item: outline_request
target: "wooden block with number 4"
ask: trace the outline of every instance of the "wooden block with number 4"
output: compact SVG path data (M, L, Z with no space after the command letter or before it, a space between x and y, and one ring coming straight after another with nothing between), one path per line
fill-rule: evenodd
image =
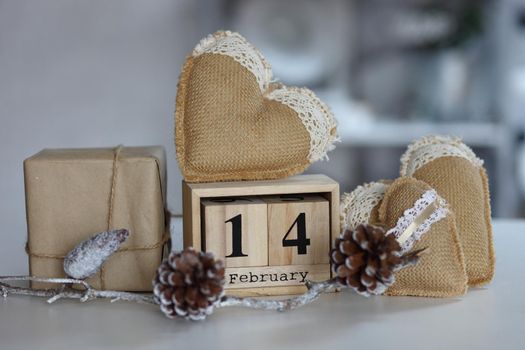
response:
M329 263L330 237L330 228L329 201L322 196L314 195L283 195L268 197L264 199L268 206L269 265L273 266L292 265L313 265Z
M223 197L219 198L202 200L201 205L203 216L202 250L214 253L217 258L224 259L226 267L266 266L268 262L267 204L255 197Z

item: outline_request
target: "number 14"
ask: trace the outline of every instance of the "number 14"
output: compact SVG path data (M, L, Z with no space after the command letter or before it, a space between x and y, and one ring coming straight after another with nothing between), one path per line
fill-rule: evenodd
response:
M307 254L307 248L310 244L310 239L306 235L306 217L305 213L300 213L286 233L282 240L282 247L297 247L297 251L298 255L303 255ZM225 257L245 257L249 256L242 252L242 215L240 214L224 222L232 224L232 253ZM295 226L297 226L297 239L287 239L289 235Z

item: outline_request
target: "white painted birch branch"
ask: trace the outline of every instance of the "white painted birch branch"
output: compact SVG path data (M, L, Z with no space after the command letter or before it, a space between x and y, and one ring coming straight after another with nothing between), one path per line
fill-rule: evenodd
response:
M321 282L317 282L307 281L306 285L308 289L304 294L286 299L277 300L273 300L253 298L243 298L227 296L220 303L219 307L239 306L244 307L258 309L269 310L286 311L293 310L310 303L314 301L323 293L332 291L339 286L339 285L335 279L332 279Z
M144 294L104 290L104 291L95 289L86 282L81 280L66 278L44 278L29 276L0 276L0 289L4 299L10 295L20 295L41 297L48 298L47 302L52 303L60 299L79 299L82 303L94 299L101 298L112 299L112 301L120 300L157 305L151 294ZM6 282L15 282L17 281L29 281L50 283L62 285L58 288L54 289L36 289L24 287L13 286ZM78 284L84 287L84 290L77 290L70 287L74 284Z
M98 290L92 287L86 282L81 280L66 278L44 278L29 276L0 276L0 289L3 297L6 298L10 295L18 295L48 298L47 302L50 304L60 299L77 299L83 302L99 298L111 299L113 301L119 300L149 304L154 305L159 305L154 299L152 294L144 294L104 290ZM306 285L308 289L304 294L286 299L277 300L273 300L253 298L243 298L227 296L220 302L219 307L223 307L238 306L256 309L284 311L293 310L310 303L314 301L323 293L331 291L339 286L334 278L323 282L314 282L308 281ZM50 289L35 289L28 287L20 287L12 285L6 282L15 282L18 281L28 281L61 284L60 288ZM84 287L84 290L80 290L71 288L72 284L78 284Z

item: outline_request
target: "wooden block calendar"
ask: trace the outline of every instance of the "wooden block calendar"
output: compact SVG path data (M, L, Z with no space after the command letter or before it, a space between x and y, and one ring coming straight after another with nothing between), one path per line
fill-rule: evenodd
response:
M184 246L214 253L216 257L224 260L226 265L225 290L228 295L249 296L294 294L305 292L304 281L309 280L318 281L330 278L329 251L331 246L332 238L339 234L339 184L325 175L301 175L279 180L208 183L183 183L183 212Z

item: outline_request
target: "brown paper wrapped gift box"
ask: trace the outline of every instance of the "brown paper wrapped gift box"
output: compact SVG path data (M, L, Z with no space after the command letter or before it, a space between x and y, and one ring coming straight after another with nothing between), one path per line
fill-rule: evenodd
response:
M24 163L28 233L27 249L29 256L30 275L42 277L64 277L62 265L64 256L76 245L96 233L112 228L125 228L130 230L130 236L120 249L103 266L103 270L87 281L96 288L131 291L150 291L152 278L162 259L164 237L166 230L165 210L166 178L165 153L163 147L120 147L99 149L46 149L27 159ZM33 283L36 288L50 287L42 283Z

